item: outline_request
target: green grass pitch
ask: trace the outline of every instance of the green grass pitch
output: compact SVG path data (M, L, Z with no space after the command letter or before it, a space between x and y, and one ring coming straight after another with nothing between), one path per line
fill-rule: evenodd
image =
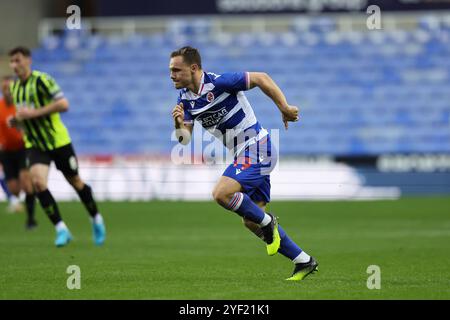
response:
M266 255L264 244L244 228L239 217L211 202L141 202L99 203L106 222L108 237L104 247L95 247L92 242L91 227L81 203L61 203L60 207L64 218L75 238L66 248L54 248L54 229L39 207L37 214L39 227L30 233L24 230L24 214L10 215L0 211L0 299L264 299L450 299L450 197L434 197L429 198L406 198L398 201L318 202L272 202L269 209L280 217L280 223L296 242L309 253L315 256L319 263L319 272L300 282L290 282L283 280L292 273L293 264L281 255L270 257ZM65 272L69 265L78 265L81 270L81 290L69 290L65 284L69 275ZM369 290L366 285L369 275L366 268L370 265L378 265L381 270L381 289Z

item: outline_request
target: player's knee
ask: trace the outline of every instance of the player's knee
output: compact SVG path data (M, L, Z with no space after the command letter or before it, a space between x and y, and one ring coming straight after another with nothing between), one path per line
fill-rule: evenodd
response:
M214 200L215 201L219 203L221 198L221 193L218 189L214 189L212 193L212 196Z
M215 201L219 204L223 206L227 206L232 197L233 196L229 194L224 190L220 188L215 188L213 191L212 195L214 200Z
M33 187L36 192L41 192L45 191L48 187L46 181L42 180L44 179L34 177L33 179L32 177L32 183Z
M28 185L24 185L23 190L24 190L26 194L34 194L35 192L35 190L32 184L26 184Z

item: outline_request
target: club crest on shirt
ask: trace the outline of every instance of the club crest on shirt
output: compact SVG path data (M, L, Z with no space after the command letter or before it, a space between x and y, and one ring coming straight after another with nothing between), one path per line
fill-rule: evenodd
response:
M215 98L213 93L212 92L208 92L207 96L206 98L209 103L210 103L215 100L213 99Z

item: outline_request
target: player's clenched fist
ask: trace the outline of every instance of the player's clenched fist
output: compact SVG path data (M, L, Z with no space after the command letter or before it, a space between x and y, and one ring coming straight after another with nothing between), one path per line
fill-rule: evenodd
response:
M285 125L285 128L288 129L288 122L295 122L299 120L299 112L298 107L289 105L283 110L282 111L282 119Z
M175 106L175 107L172 111L172 116L175 122L175 124L177 127L181 125L183 123L184 115L184 110L183 103L179 103L181 104Z

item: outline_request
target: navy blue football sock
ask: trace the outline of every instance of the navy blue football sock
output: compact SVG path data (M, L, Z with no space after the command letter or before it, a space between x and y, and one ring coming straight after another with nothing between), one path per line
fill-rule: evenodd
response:
M291 260L294 260L302 251L302 250L296 243L291 240L284 230L279 224L278 228L281 240L280 247L278 251L280 253Z
M248 195L240 192L236 192L232 198L228 205L228 209L237 212L241 216L255 223L260 224L264 218L265 214L264 211L253 202Z

